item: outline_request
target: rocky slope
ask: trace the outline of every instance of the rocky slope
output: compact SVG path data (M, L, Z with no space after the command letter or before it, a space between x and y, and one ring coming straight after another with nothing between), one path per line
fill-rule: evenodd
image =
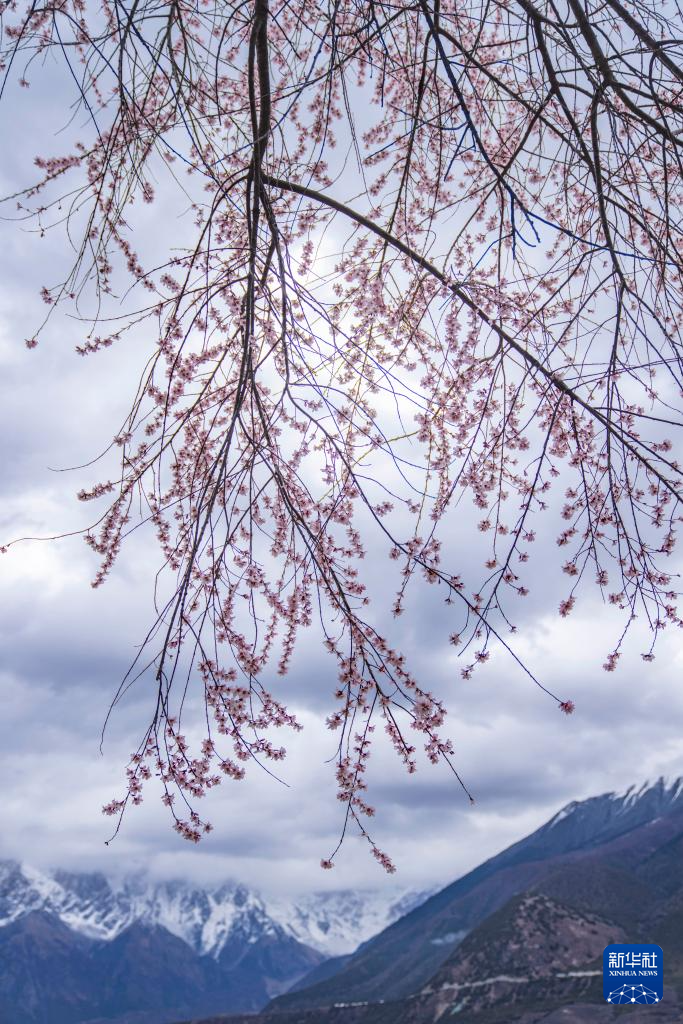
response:
M655 934L656 914L664 912L683 885L683 779L669 785L661 780L619 795L612 793L568 805L535 833L502 852L398 920L341 964L339 972L305 988L305 978L294 992L276 998L269 1008L276 1011L322 1007L344 1002L371 1002L403 999L428 986L446 960L451 965L461 945L480 934L479 928L520 893L543 892L569 913L590 911L599 915L616 934L621 929L637 942L636 934ZM492 967L487 976L478 965L475 981L501 973Z
M620 795L610 794L567 806L540 829L408 912L349 954L351 938L402 905L362 895L311 897L298 904L268 901L237 885L201 890L181 885L124 882L116 886L99 876L46 874L6 863L0 873L0 1023L5 1024L164 1024L180 1020L216 1024L441 1024L454 1017L472 1024L612 1024L618 1014L651 1024L673 1024L683 1018L683 785L660 782ZM665 1000L657 1007L612 1008L601 1002L601 951L609 941L657 941L665 950ZM259 1015L225 1017L226 1011L253 1011L287 988ZM300 989L302 978L317 982ZM341 954L324 960L326 950Z
M193 1024L442 1024L454 1019L471 1024L615 1024L627 1016L631 1024L679 1024L683 1017L683 813L680 782L669 786L661 782L619 796L612 794L568 806L541 829L443 891L370 942L344 963L337 976L274 1001L270 1010L254 1018L215 1016ZM665 969L664 1001L656 1006L610 1007L602 999L602 950L614 941L657 942L664 949ZM388 959L391 953L399 959L398 971L410 972L411 959L424 966L430 954L431 938L443 936L446 928L473 922L463 935L451 939L451 948L429 979L401 998L363 998L375 982L373 965L384 971L383 978L391 984L398 974ZM329 994L317 1008L292 1003ZM403 954L396 935L406 943Z

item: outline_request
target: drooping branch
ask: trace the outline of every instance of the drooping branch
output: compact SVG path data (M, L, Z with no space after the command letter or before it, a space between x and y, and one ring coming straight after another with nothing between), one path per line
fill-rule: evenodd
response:
M271 770L285 756L270 730L299 724L268 686L271 672L288 673L300 632L313 628L335 665L336 782L345 811L341 838L353 823L383 867L393 867L367 829L366 771L378 721L407 772L416 770L415 732L428 758L457 772L442 700L409 671L389 619L405 613L411 587L431 584L444 601L444 636L466 656L465 679L499 647L568 712L535 667L521 663L508 636L532 583L533 543L541 540L544 581L554 539L562 588L557 613L570 615L587 580L625 618L604 664L612 672L636 615L647 625L646 662L663 628L681 623L671 562L681 518L680 396L683 391L683 210L681 28L673 14L647 0L628 10L617 0L446 2L382 9L373 3L207 3L105 0L101 12L73 0L3 10L2 74L39 82L42 65L62 72L87 116L65 155L38 154L38 180L16 190L6 216L69 232L76 258L63 280L43 287L47 323L71 303L93 306L77 351L88 356L134 332L155 340L128 414L104 458L121 453L108 478L79 496L107 504L85 538L101 561L94 585L104 583L132 530L151 530L160 548L160 606L124 688L152 677L157 705L128 768L126 792L105 809L118 819L154 774L180 834L195 842L208 827L193 804L223 776L239 781L250 761ZM189 697L204 705L206 729L198 747L188 736ZM160 197L165 205L151 232L142 211Z
M312 188L265 175L264 183L288 192L300 195L337 212L381 238L394 249L406 256L454 295L480 319L502 342L519 355L526 364L535 370L558 392L583 409L593 418L658 479L677 501L683 501L683 492L677 464L660 456L656 457L675 474L675 483L658 470L653 460L654 453L649 451L644 455L633 440L597 407L588 402L577 392L483 310L481 306L468 295L466 289L438 268L430 261L367 217L361 214L346 204Z

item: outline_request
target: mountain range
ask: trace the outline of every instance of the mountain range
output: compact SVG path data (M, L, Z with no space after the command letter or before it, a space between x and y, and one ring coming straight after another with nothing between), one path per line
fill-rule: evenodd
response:
M101 876L37 871L10 861L0 866L0 1024L166 1024L183 1020L197 1024L446 1024L453 1018L474 1024L607 1024L626 1012L632 1024L673 1024L683 1017L683 781L659 782L569 804L536 831L435 894L395 893L390 899L369 893L326 893L291 901L270 900L234 883L208 889L180 883L130 879L115 883ZM665 998L658 1007L609 1007L602 999L601 962L605 944L623 942L658 942L665 955Z
M346 954L425 898L426 893L325 892L305 895L296 900L265 898L241 884L228 882L210 889L175 881L158 882L145 878L106 879L102 874L39 871L24 863L0 861L0 1022L15 1024L70 1024L101 1019L120 1024L160 1024L184 1014L257 1010L311 969L335 955Z
M276 998L251 1024L432 1024L455 1017L469 1024L601 1024L628 1012L631 1022L681 1022L683 994L683 779L670 784L663 781L568 804L536 832L503 851L388 926L352 955L324 965L326 978L318 966L289 993ZM659 1006L616 1008L602 1000L602 952L607 943L624 942L657 942L665 951L665 998ZM223 1016L201 1024L228 1022ZM231 1024L247 1024L243 1018L231 1018Z

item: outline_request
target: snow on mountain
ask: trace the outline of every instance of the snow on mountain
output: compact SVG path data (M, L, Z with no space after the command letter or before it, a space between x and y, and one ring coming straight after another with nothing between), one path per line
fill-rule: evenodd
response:
M111 941L134 922L162 927L188 943L197 953L217 958L228 942L249 945L264 937L291 937L329 956L345 955L431 895L412 891L311 893L295 900L267 899L241 884L229 882L208 889L179 882L157 882L147 878L127 878L113 882L101 874L81 874L62 871L46 872L12 861L0 862L0 928L36 910L52 913L71 929L90 938Z
M584 831L595 841L602 841L604 829L611 831L653 820L677 807L683 807L683 776L671 781L661 777L655 782L647 781L640 786L632 785L622 792L611 792L581 801L573 801L565 806L538 831L538 837L549 833L563 822L563 829L574 828Z
M270 909L273 916L286 930L300 941L333 957L350 952L427 899L431 891L420 892L395 890L389 893L380 893L369 891L342 891L310 894L293 903L272 904Z
M336 973L313 969L314 982L297 985L268 1004L270 1013L301 1012L335 1004L402 1000L430 982L448 956L457 956L458 948L472 949L470 936L475 935L485 960L480 977L485 980L502 974L495 960L503 947L511 954L538 951L534 938L528 945L513 916L506 916L513 901L546 885L548 898L571 908L576 898L611 922L613 914L633 915L641 898L643 914L663 894L681 893L680 863L683 844L683 781L668 782L662 779L615 793L609 793L568 804L540 828L494 856L428 899L417 914L408 914L360 948ZM397 1010L397 1020L434 1021L442 1011L432 1007L429 1016L420 1017L411 998L404 1015ZM542 943L546 953L550 936L555 940L554 926L546 922ZM573 933L576 919L572 910L563 916L568 934ZM667 934L680 934L678 917ZM570 964L571 970L584 970L583 964ZM498 920L491 930L487 930L489 920ZM458 1016L470 1018L468 1009Z
M52 912L65 926L89 938L112 941L134 922L162 927L189 944L197 953L217 958L228 943L236 948L255 943L263 938L292 938L330 957L349 953L428 898L431 893L400 890L311 893L296 899L266 897L234 881L207 888L177 881L160 882L140 877L112 881L97 873L46 872L12 861L0 861L0 928L34 911ZM511 856L519 846L537 845L541 854L550 855L556 847L563 850L591 846L683 806L683 779L661 780L569 804L533 835L510 849Z

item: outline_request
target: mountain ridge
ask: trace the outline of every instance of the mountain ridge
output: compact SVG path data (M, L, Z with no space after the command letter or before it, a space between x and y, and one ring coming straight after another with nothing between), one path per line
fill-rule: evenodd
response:
M294 990L276 998L266 1009L277 1012L329 1006L348 998L358 1001L402 999L423 987L471 931L515 895L541 882L545 876L597 850L607 851L610 846L615 858L628 859L629 835L646 828L656 849L683 831L683 777L669 782L662 777L655 782L632 786L622 793L611 792L567 804L538 829L450 884L378 934L344 962L340 972L309 987L303 977ZM648 844L648 833L639 837L640 851Z
M44 871L16 861L1 861L0 866L0 1020L20 1024L72 1024L100 1018L120 1024L162 1024L184 1014L232 1011L254 1012L330 958L330 951L355 949L373 932L421 898L419 893L395 889L387 893L310 893L297 900L267 899L242 884L231 881L208 887L137 877L110 880L99 872Z
M648 1020L680 1024L679 997L683 997L683 781L659 782L569 803L535 831L412 908L413 893L383 903L362 893L327 893L294 907L293 900L267 900L236 882L205 888L145 878L111 883L102 875L59 871L43 872L12 862L0 862L0 1019L17 1024L173 1024L182 1018L200 1024L428 1024L464 1011L474 1024L598 1024L614 1020L600 1004L600 951L608 941L666 941L666 1008L654 1008ZM363 938L354 952L331 958L300 939L318 933L333 943L402 908L409 909L372 938Z
M0 860L0 929L32 909L50 911L75 932L95 940L111 941L134 921L161 925L200 954L218 958L226 945L234 940L247 944L264 937L292 938L327 957L349 954L379 930L426 897L427 892L395 888L386 893L371 891L335 891L304 894L299 899L268 898L240 883L228 881L212 886L192 885L175 880L160 881L132 876L113 881L100 872L43 871L16 860Z

